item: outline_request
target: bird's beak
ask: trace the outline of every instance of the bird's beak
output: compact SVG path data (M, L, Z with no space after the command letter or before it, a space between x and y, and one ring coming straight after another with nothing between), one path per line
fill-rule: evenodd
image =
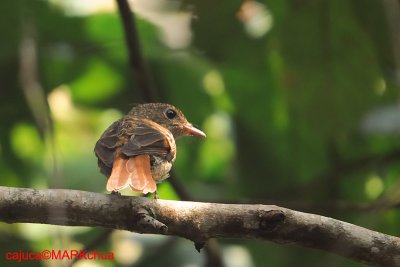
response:
M202 131L194 127L190 124L187 124L183 126L183 130L187 135L191 135L201 137L206 137L206 134Z

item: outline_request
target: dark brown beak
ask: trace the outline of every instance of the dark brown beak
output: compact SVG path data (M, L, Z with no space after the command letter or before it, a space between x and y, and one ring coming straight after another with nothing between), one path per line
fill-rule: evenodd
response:
M206 134L202 131L194 127L190 124L187 124L183 126L183 131L188 135L196 136L201 137L206 137Z

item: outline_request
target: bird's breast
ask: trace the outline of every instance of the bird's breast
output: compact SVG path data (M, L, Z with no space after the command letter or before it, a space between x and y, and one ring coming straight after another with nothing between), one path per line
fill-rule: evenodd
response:
M155 156L151 156L151 171L153 178L156 182L160 182L169 177L169 171L171 170L172 166L172 161L167 160L163 157Z

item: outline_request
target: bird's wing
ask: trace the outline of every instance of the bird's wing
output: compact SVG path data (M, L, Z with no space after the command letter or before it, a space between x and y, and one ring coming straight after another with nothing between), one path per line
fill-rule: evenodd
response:
M121 133L128 138L125 144L121 146L120 151L126 156L130 157L144 154L162 156L171 159L170 157L175 157L175 143L171 132L162 126L150 120L144 119L137 119L129 117L122 122Z
M94 151L98 159L98 164L102 173L108 177L110 175L114 160L116 147L120 144L120 140L118 136L118 131L121 120L115 122L107 128L100 138L96 143Z

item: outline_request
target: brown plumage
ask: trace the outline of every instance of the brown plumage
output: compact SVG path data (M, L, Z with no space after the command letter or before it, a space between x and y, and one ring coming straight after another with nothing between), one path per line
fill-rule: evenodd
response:
M205 137L206 135L201 131L193 127L187 120L181 111L172 105L161 103L150 103L139 105L135 107L125 116L108 127L97 142L94 150L98 160L98 164L102 173L109 177L106 188L109 191L118 191L129 186L132 190L143 193L155 192L157 188L156 183L168 178L172 164L176 157L176 148L175 139L187 135L191 135Z

